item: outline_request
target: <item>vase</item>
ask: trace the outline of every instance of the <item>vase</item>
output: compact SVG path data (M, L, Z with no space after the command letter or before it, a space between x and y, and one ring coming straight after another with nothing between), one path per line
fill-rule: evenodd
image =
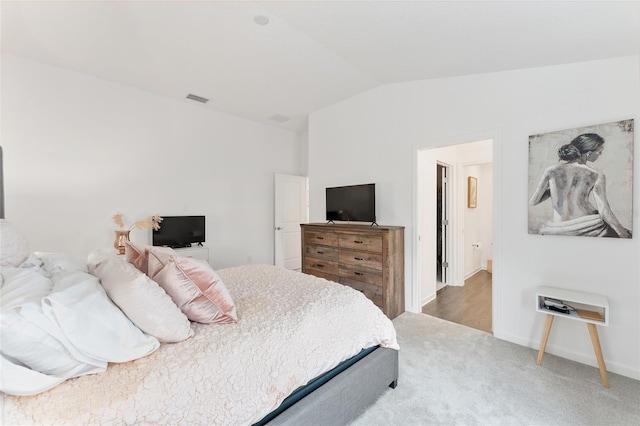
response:
M129 236L131 231L129 230L116 230L115 233L115 237L114 248L118 249L118 254L123 255L125 252L125 242L130 240Z

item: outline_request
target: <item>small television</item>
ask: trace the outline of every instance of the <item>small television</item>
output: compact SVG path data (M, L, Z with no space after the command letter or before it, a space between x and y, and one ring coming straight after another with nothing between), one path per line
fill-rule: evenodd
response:
M375 184L366 184L326 188L326 221L344 221L367 222L375 223L376 219L375 210Z
M155 246L167 246L172 248L189 247L195 243L202 246L202 242L205 242L205 216L162 216L163 219L158 230L154 230L152 236L152 244Z

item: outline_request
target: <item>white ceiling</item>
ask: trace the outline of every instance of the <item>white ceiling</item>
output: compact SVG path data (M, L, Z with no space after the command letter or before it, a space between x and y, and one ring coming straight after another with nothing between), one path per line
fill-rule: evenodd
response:
M383 84L559 64L639 54L640 48L640 1L225 1L104 1L58 1L54 2L2 1L0 6L2 51L23 56L187 102L186 95L190 93L211 99L204 107L296 131L306 129L308 114L338 101ZM260 26L253 22L256 15L269 17L269 25ZM276 115L292 117L289 121L278 123L268 118Z

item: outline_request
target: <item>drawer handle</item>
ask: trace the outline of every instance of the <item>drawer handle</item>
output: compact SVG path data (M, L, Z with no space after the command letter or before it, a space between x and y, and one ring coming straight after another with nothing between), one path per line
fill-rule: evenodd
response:
M320 236L319 236L315 237L320 240L323 240L325 238Z
M364 275L364 273L358 272L354 272L355 275L362 276Z
M325 266L321 264L316 264L315 266L319 268L323 268Z
M363 243L363 241L355 240L354 239L354 243L361 244Z
M324 252L322 251L317 251L317 254L324 254Z

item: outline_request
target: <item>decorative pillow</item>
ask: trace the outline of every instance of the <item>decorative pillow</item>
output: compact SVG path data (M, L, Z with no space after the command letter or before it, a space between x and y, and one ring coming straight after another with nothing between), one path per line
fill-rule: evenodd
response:
M148 246L146 245L137 244L127 240L124 242L125 250L125 261L133 265L139 270L146 274L147 270Z
M148 260L149 276L155 280L171 297L175 303L191 321L203 323L228 323L237 322L237 316L234 303L226 287L221 279L205 260L160 254L152 250Z
M161 342L180 342L194 335L188 319L159 285L123 259L111 256L96 264L89 262L90 272L99 278L103 287L110 298L136 326L146 333L155 337Z
M93 270L103 262L114 257L115 256L112 251L98 250L93 251L88 255L87 260L87 268L89 273L93 274Z
M26 260L30 252L27 240L18 230L15 226L8 222L4 219L0 219L0 266L11 266L18 267Z
M177 255L174 250L168 247L163 247L151 246L134 243L130 241L125 241L125 260L134 265L137 269L146 274L148 271L148 258L151 251L162 254L171 255Z

